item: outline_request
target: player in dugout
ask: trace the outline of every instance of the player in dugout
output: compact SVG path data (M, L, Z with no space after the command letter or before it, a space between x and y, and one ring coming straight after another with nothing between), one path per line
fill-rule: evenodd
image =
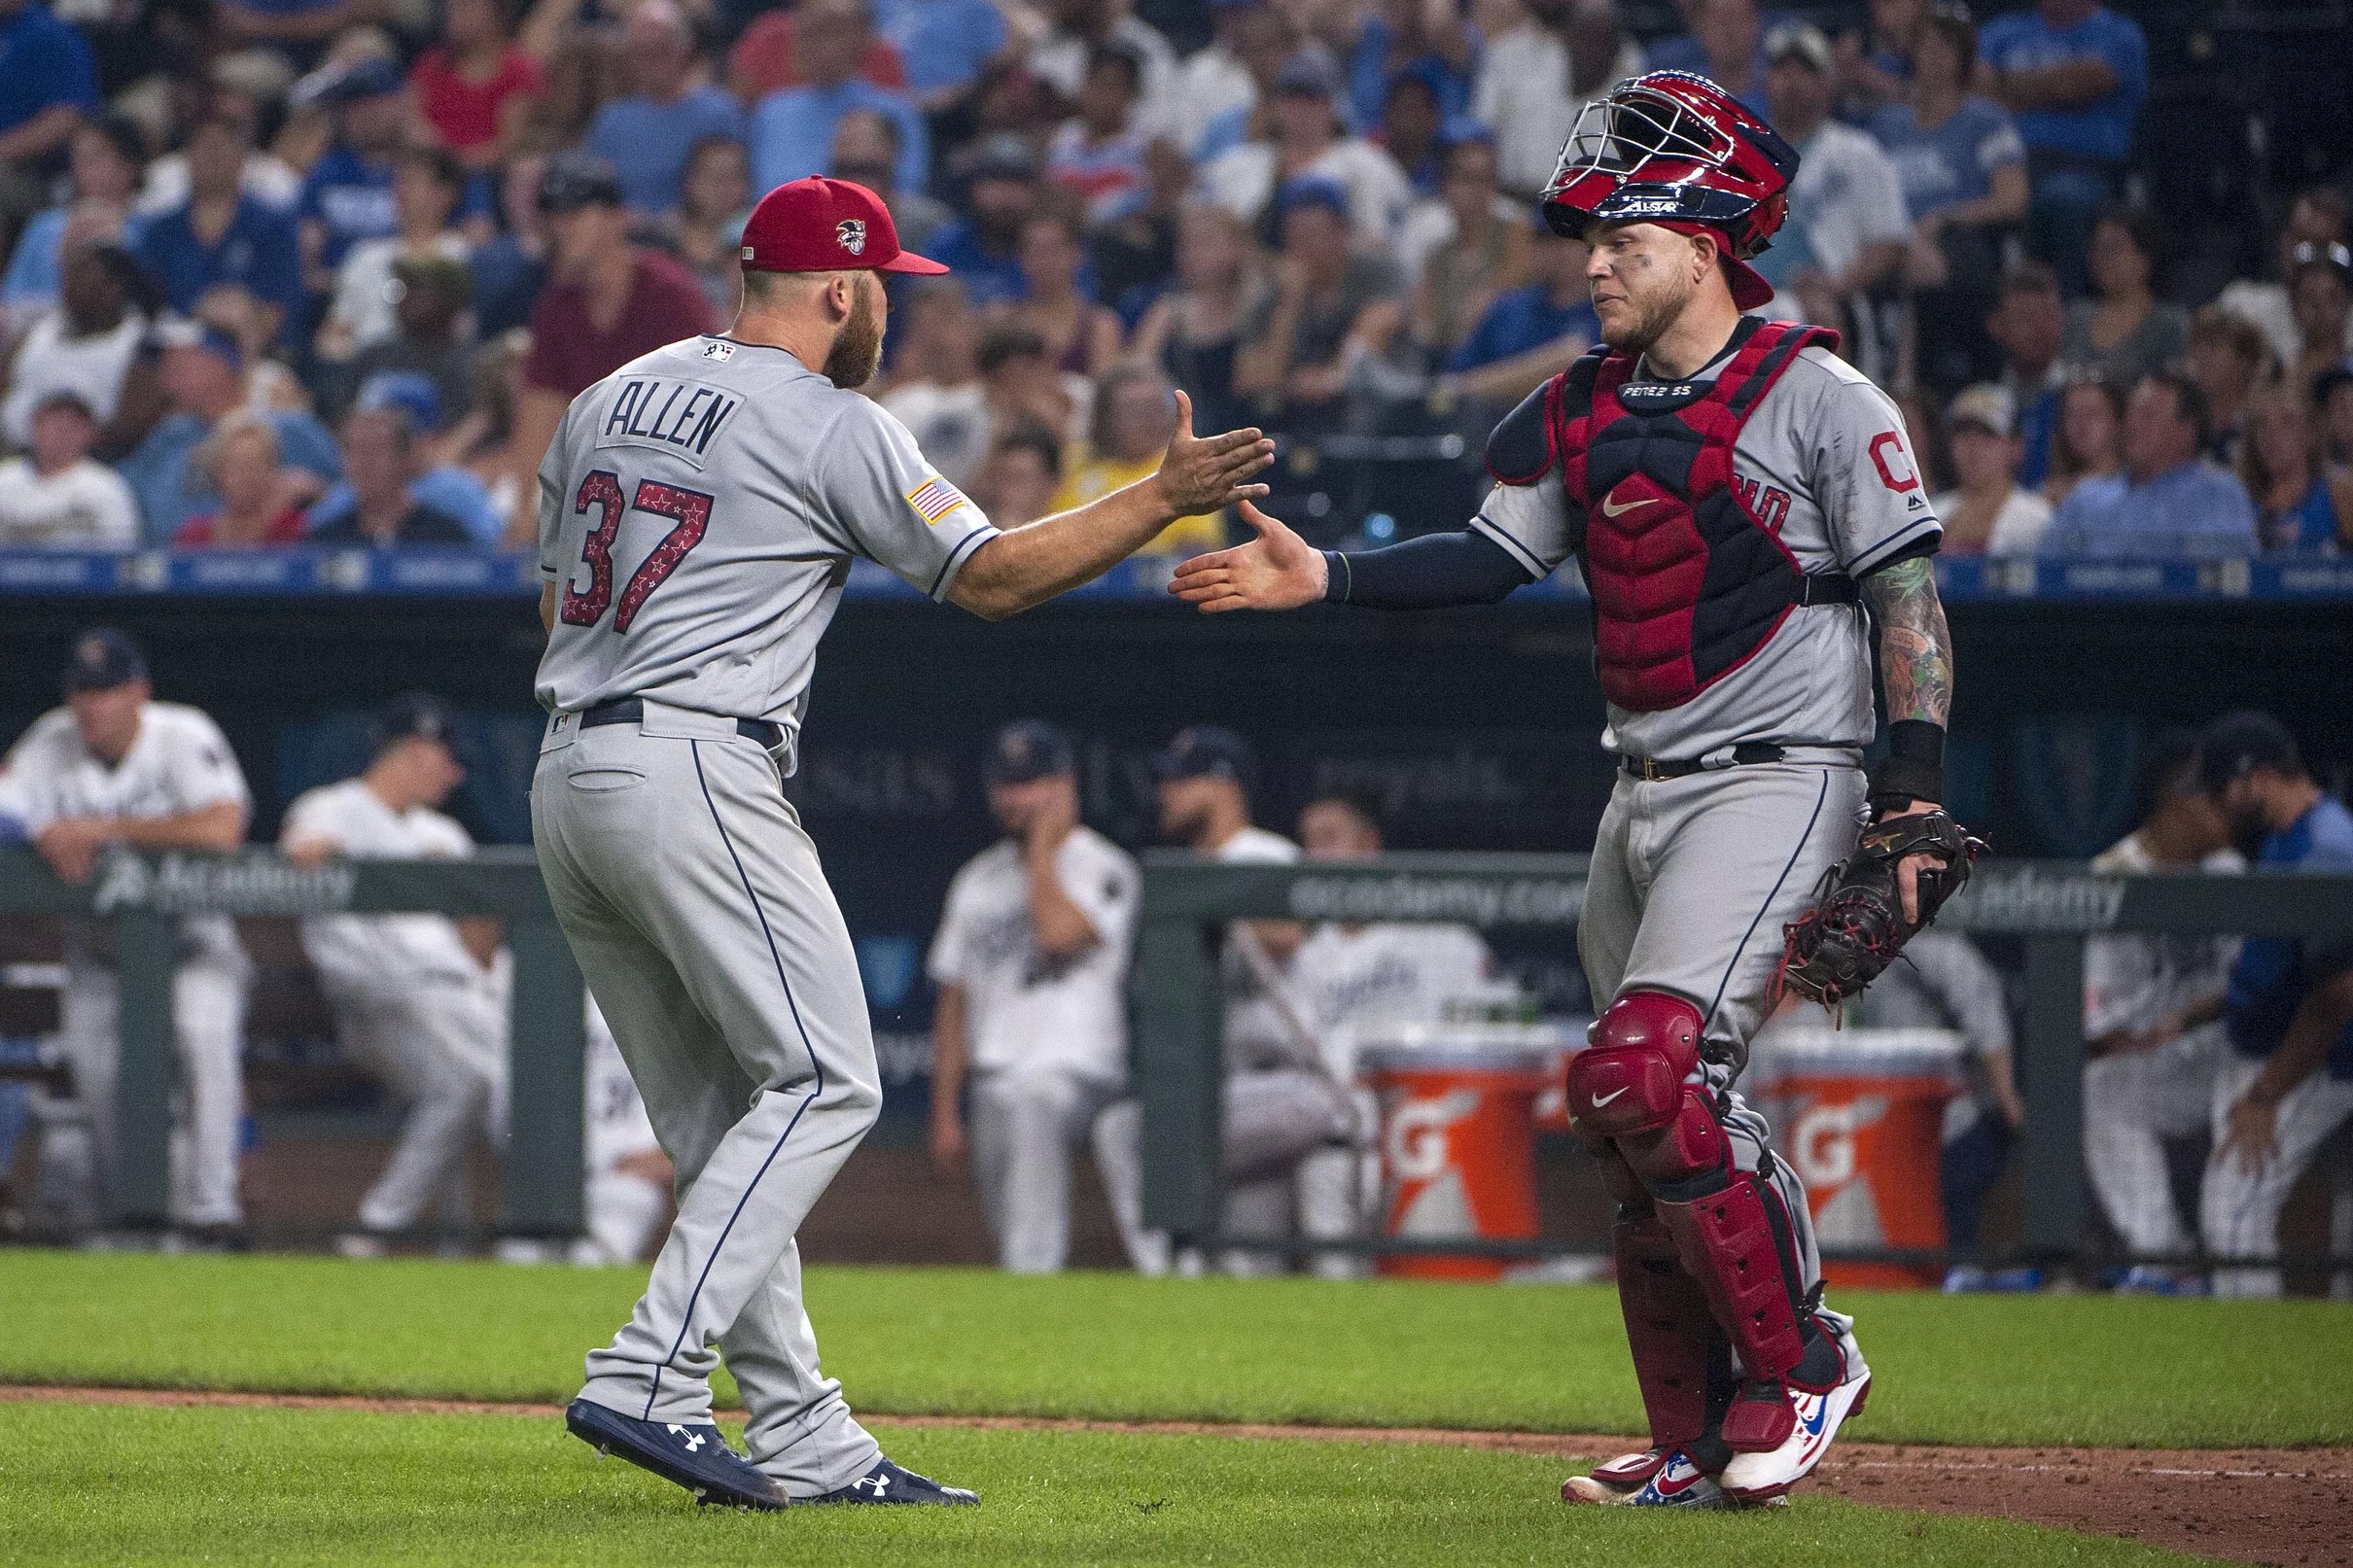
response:
M1661 71L1622 84L1581 113L1544 199L1547 222L1592 246L1587 271L1604 341L1506 416L1486 447L1496 487L1467 528L1363 553L1319 552L1247 504L1256 540L1180 566L1171 591L1210 612L1330 602L1400 609L1494 602L1575 557L1594 599L1596 657L1619 776L1598 830L1578 947L1600 1015L1566 1076L1573 1126L1617 1198L1616 1274L1653 1444L1567 1481L1564 1498L1642 1507L1771 1503L1811 1473L1871 1384L1850 1319L1826 1307L1804 1190L1734 1086L1754 1030L1785 989L1822 1002L1855 993L1963 882L1975 844L1939 806L1953 661L1930 561L1942 536L1895 404L1838 356L1836 332L1745 315L1773 294L1748 263L1782 223L1797 152L1707 79ZM1867 777L1862 750L1874 739L1873 619L1891 730L1887 757ZM1813 890L1844 863L1820 908Z

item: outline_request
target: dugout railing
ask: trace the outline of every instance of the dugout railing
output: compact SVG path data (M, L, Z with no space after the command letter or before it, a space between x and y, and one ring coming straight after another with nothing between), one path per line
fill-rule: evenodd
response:
M1400 853L1358 863L1219 864L1166 851L1146 854L1133 985L1135 1088L1143 1107L1144 1220L1185 1245L1296 1253L1429 1251L1531 1258L1601 1249L1549 1241L1280 1240L1220 1235L1220 996L1216 933L1232 919L1435 922L1556 931L1568 944L1584 902L1586 856ZM2263 872L2240 876L2096 874L2081 862L1991 861L1979 866L1968 890L1941 913L1941 927L2021 938L2025 970L2017 1065L2027 1115L2020 1147L2024 1183L2024 1255L2033 1262L2063 1263L2083 1256L2087 1211L2082 1157L2084 941L2104 931L2291 936L2353 934L2353 876ZM1869 1261L1944 1262L1944 1254L1825 1248L1825 1256ZM2286 1256L2289 1267L2317 1260Z

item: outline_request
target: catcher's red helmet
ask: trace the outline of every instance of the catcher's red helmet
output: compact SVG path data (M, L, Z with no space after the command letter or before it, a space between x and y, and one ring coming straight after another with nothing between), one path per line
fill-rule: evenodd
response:
M1594 223L1647 221L1681 228L1703 225L1724 236L1736 299L1745 308L1771 297L1772 288L1741 262L1765 250L1786 216L1786 190L1798 167L1799 156L1777 133L1710 80L1688 72L1659 71L1623 82L1580 111L1542 201L1546 220L1554 231L1576 237Z

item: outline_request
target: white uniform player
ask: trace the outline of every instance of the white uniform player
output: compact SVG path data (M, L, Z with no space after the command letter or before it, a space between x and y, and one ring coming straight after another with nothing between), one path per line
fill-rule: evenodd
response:
M878 361L888 300L871 272L942 270L899 250L887 208L862 187L812 178L773 190L754 208L742 240L747 300L732 335L684 340L628 364L574 401L539 472L543 618L551 632L537 690L550 716L533 786L535 840L554 908L678 1172L678 1212L630 1323L588 1362L586 1384L566 1416L576 1435L720 1502L972 1502L889 1462L819 1367L793 1233L876 1117L881 1092L857 958L812 844L781 787L794 764L816 646L857 559L876 561L925 593L998 618L1096 576L1172 520L1263 491L1245 482L1273 457L1255 431L1194 440L1185 409L1160 472L1083 508L1002 534L928 465L901 424L855 392ZM747 1465L712 1426L710 1377L723 1354L749 1408Z
M9 754L8 765L25 830L55 871L68 882L87 882L108 845L226 852L241 843L251 803L244 776L220 727L195 708L152 701L144 657L122 632L100 628L76 640L64 682L68 706L38 718ZM199 1241L237 1242L243 1222L238 1191L238 1132L243 1109L240 1059L249 961L227 917L184 918L173 995L184 1111L172 1152L171 1219ZM119 982L108 922L70 922L60 1028L94 1161L91 1222L105 1211L107 1185L118 1168L115 1118L119 1054Z
M1618 1278L1654 1446L1570 1480L1572 1498L1650 1507L1770 1502L1812 1471L1870 1379L1847 1319L1818 1306L1818 1263L1802 1188L1732 1084L1772 1000L1787 925L1808 911L1823 875L1852 849L1867 807L1882 821L1935 811L1951 678L1948 635L1928 560L1942 536L1896 407L1835 354L1836 333L1743 316L1772 293L1748 261L1779 226L1797 153L1714 83L1669 71L1623 83L1584 111L1544 205L1552 227L1583 238L1604 344L1507 415L1487 445L1497 486L1468 529L1364 553L1320 553L1248 506L1256 541L1181 565L1171 589L1212 612L1332 601L1396 609L1491 602L1576 558L1594 603L1595 661L1620 774L1598 833L1579 934L1580 957L1601 1016L1567 1071L1571 1119L1619 1199ZM1877 733L1869 606L1878 616L1890 754L1866 781L1861 753ZM1940 856L1914 851L1895 871L1905 892ZM1716 1377L1729 1349L1740 1376Z
M1125 1090L1127 1056L1125 985L1137 920L1140 877L1134 858L1077 820L1072 749L1058 728L1030 720L1007 727L991 746L985 769L993 808L1009 834L964 865L951 884L928 969L942 997L935 1023L934 1128L955 1123L957 1065L968 1063L970 1156L1003 1268L1016 1272L1052 1272L1065 1266L1069 1247L1072 1150L1086 1140L1097 1116ZM1037 856L1051 854L1052 889L1040 893ZM1040 911L1040 897L1054 897L1056 908Z

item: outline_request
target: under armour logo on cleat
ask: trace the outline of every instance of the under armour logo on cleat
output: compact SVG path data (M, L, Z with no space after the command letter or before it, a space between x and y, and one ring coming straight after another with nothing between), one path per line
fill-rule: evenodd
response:
M697 1451L707 1439L699 1432L689 1432L684 1427L675 1423L668 1426L668 1431L683 1438L686 1449L690 1452Z
M886 1473L863 1478L853 1483L853 1490L870 1490L872 1495L879 1499L885 1494L890 1483L891 1477Z

